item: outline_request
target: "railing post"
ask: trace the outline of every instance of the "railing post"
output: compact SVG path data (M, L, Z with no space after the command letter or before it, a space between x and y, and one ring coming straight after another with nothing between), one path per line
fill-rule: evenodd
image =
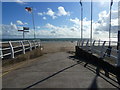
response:
M28 40L30 51L32 51L32 46L30 41Z
M40 47L40 42L41 41L37 40L38 47Z
M77 41L78 47L80 46L80 40Z
M36 50L36 41L34 39L34 46Z
M82 48L84 44L84 40L82 40L81 46Z
M104 48L106 41L104 41L102 47L101 48L100 57L103 58L104 52Z
M119 48L118 53L117 63L117 67L120 67L120 50Z
M21 41L22 48L23 50L23 54L25 54L25 47L23 43L23 41Z
M2 48L0 48L0 54L1 60L3 57L3 55Z
M78 46L80 47L81 40L78 40Z
M11 56L11 58L15 58L14 53L14 49L12 45L11 41L8 42L10 46Z
M78 45L79 41L77 41L77 46L79 46L79 43Z
M96 41L94 39L91 49L92 54L93 53L94 47Z
M41 41L39 39L39 47L41 47Z
M100 40L99 38L98 45L99 47L100 45Z

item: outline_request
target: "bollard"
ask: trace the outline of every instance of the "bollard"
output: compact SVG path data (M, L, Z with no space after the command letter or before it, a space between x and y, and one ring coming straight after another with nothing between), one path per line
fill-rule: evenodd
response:
M22 46L23 52L24 55L25 53L25 47L23 43L23 41L20 41Z
M28 41L29 45L30 51L32 51L32 46L30 41Z
M118 54L117 63L117 67L120 67L120 50L118 50Z
M12 45L11 41L8 42L10 46L11 56L11 58L15 58L14 55L14 49Z

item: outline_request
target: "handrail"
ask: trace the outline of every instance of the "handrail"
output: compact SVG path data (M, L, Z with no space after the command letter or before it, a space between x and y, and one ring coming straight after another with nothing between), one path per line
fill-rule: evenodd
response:
M92 45L90 47L90 43L89 40L84 40L76 42L78 43L77 46L84 49L84 50L89 51L94 54L96 54L97 53L99 57L105 59L107 56L109 58L117 61L117 64L119 62L120 64L120 50L117 50L117 46L119 42L115 41L111 41L111 45L110 48L108 43L109 41L95 40L92 41Z
M23 52L24 55L27 49L27 51L32 51L34 49L41 47L41 41L39 40L23 40L21 41L10 41L0 42L2 45L1 49L0 47L0 51L1 53L0 58L4 59L6 57L11 58L15 58L17 52L18 53Z

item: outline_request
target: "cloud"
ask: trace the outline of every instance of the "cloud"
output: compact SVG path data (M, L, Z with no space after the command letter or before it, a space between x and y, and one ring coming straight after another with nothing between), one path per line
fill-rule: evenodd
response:
M18 20L16 21L17 25L24 25L24 23L22 21Z
M77 18L73 18L69 19L70 23L74 25L68 26L64 25L62 26L58 26L48 23L47 24L42 27L44 28L37 27L36 34L36 36L40 38L40 37L47 38L51 37L52 38L78 38L82 37L80 35L81 31L80 27L81 29L81 20L80 20L76 17ZM100 39L105 40L105 39L107 40L109 36L109 11L108 13L105 11L103 11L98 14L98 19L97 21L93 21L93 38L96 39ZM6 36L13 35L15 38L15 35L21 36L22 38L22 34L21 33L17 31L17 26L11 22L10 25L3 25L3 34L4 38ZM112 18L111 22L112 28L111 26L112 38L113 36L115 37L117 36L118 26L118 19L117 14L118 16L118 12L117 10L113 10L112 13ZM90 38L91 25L91 21L86 18L84 18L83 21L83 26L84 24L83 28L84 32L83 30L83 37L86 38ZM30 32L25 34L25 36L29 38L34 36L34 30L32 29L31 28ZM51 8L51 11L49 8L48 12L50 10L49 14L50 16L51 14L51 17L55 15L56 15L54 11ZM45 14L44 11L43 13ZM20 24L20 21L19 22Z
M11 29L17 30L17 27L15 23L14 25L11 21L10 25ZM6 27L5 26L5 28L6 28Z
M40 16L47 15L51 17L53 18L51 19L55 19L59 16L70 16L70 12L67 12L64 7L60 6L59 8L58 6L58 11L56 11L56 12L51 9L52 8L47 8L48 11L46 12L38 12L37 14Z
M43 20L46 20L48 18L44 17L43 16Z
M73 23L78 25L79 23L80 25L80 20L77 18L73 19L70 19L71 23L72 21Z
M38 15L42 16L43 14L44 13L40 13L39 11Z
M22 21L18 20L16 21L17 25L28 25L28 23L23 23Z
M66 16L66 15L70 16L70 12L65 12L67 11L63 8L65 7L60 6L59 8L58 6L58 14L56 15L61 16Z
M28 4L22 0L16 0L16 3L23 4L21 5L26 4Z
M52 9L48 8L48 10L46 14L50 16L54 19L56 18L55 13Z
M99 17L98 21L93 21L93 35L94 39L104 39L108 40L109 30L109 25L110 21L109 23L110 18L110 14L108 11L108 13L105 11L103 11L99 13L98 16ZM111 25L111 29L112 37L117 37L118 27L118 11L116 10L112 10L112 14ZM84 37L85 37L89 38L90 36L91 25L91 21L86 19L85 17L83 20L83 27L84 33L83 31ZM73 18L75 19L70 19L71 22L75 24L73 26L79 27L80 30L81 26L80 25L81 21L77 18ZM73 28L72 30L74 30ZM99 34L99 38L98 36Z
M16 24L13 24L11 21L10 25L2 25L2 38L18 38L23 35L20 33L22 32L18 32L18 28Z
M38 26L35 28L39 29L42 27Z
M28 23L23 23L26 25L28 25Z

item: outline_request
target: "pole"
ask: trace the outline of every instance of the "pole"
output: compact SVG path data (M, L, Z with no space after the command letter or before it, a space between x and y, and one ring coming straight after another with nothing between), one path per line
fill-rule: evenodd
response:
M91 28L90 39L90 46L92 46L92 0L91 1Z
M25 40L25 36L24 31L23 29L23 40Z
M110 16L109 29L109 46L111 46L111 12L112 6L110 4Z
M81 41L83 38L83 8L81 4Z
M34 39L36 39L35 30L35 26L34 17L33 10L32 11L32 19L33 23L34 35ZM33 9L33 7L31 8Z

